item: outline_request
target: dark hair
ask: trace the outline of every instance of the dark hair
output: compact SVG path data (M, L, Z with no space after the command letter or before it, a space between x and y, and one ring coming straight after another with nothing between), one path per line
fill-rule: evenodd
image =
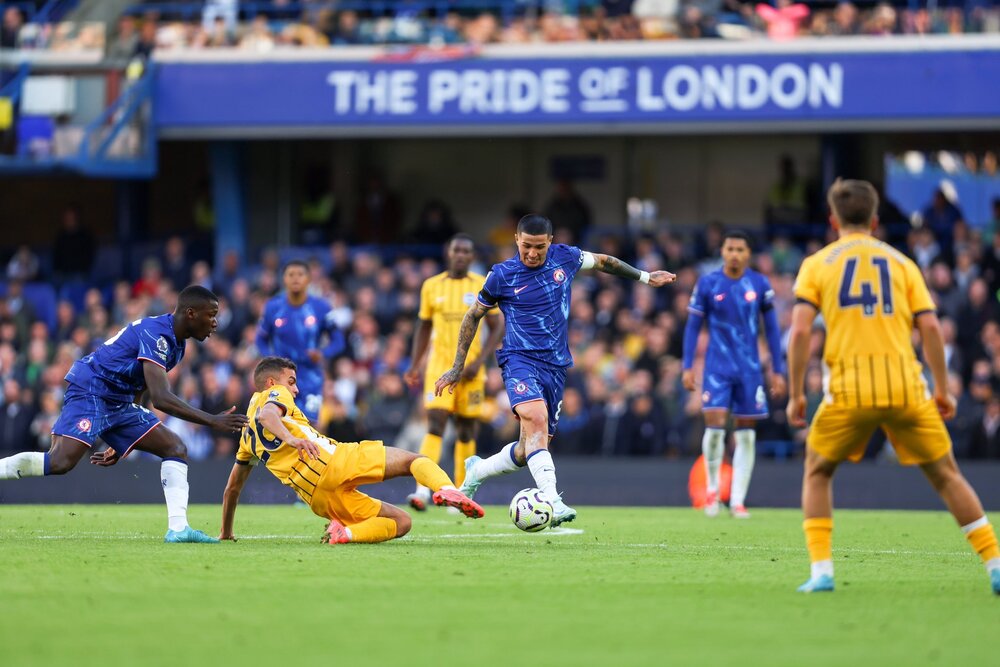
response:
M460 232L453 235L449 240L447 246L450 248L453 243L458 242L467 242L475 246L475 242L469 235L465 233Z
M269 377L274 377L279 374L285 369L297 370L297 365L291 360L287 358L274 356L268 356L261 359L255 367L253 374L253 379L255 386L258 390L262 390L264 381Z
M297 259L293 259L286 263L282 270L282 275L290 268L294 266L301 267L309 275L310 269L308 264L305 260Z
M517 227L517 232L521 234L551 236L553 232L552 224L550 220L542 215L534 214L530 214L522 217L519 221Z
M203 307L218 303L219 299L212 291L199 285L190 285L182 290L178 295L176 312L182 312L190 308L197 310Z
M744 241L749 249L753 250L753 244L750 236L746 231L735 229L737 230L730 230L724 233L723 238L723 243L727 240L731 239Z
M868 181L849 179L845 180L837 179L829 189L827 197L830 208L834 215L843 225L853 227L869 227L876 213L879 200L878 195L874 187Z

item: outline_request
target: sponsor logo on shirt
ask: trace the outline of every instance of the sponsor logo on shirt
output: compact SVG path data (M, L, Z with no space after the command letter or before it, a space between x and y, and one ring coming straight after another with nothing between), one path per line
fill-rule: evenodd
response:
M274 390L269 393L269 398L275 398L279 397L280 393L279 391L275 390Z
M515 296L528 287L528 286L525 285L518 288L514 288L513 292L514 292Z

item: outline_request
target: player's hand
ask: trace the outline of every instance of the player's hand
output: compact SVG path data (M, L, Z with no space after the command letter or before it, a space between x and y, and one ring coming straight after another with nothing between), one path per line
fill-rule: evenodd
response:
M283 442L296 449L303 460L310 459L314 460L319 458L319 448L312 441L302 438L292 438Z
M322 363L324 358L322 352L317 349L311 349L306 351L306 354L313 363L320 364Z
M466 365L461 375L461 379L465 381L474 379L482 366L482 362L477 360Z
M421 382L421 374L420 369L413 365L404 375L404 380L408 386L415 388L420 386Z
M109 447L104 450L105 451L93 453L90 458L90 463L103 467L107 467L115 465L121 458L115 449Z
M790 396L788 402L786 409L787 420L790 425L797 428L803 428L807 425L806 418L806 399L804 395Z
M692 392L696 390L696 383L694 371L691 369L683 370L682 377L682 385L686 391Z
M454 388L461 378L462 373L462 369L458 369L454 367L442 375L435 383L435 396L441 396L447 387L451 394L454 392Z
M774 398L781 399L786 395L787 389L787 383L783 375L776 373L772 373L770 379L770 386L771 394Z
M661 287L675 281L677 277L676 275L667 271L660 270L651 272L648 284L652 287Z
M934 396L934 400L941 417L946 421L951 419L955 416L956 410L956 403L954 398L946 392L942 393L935 392Z
M233 406L227 410L214 416L211 425L213 429L226 432L240 432L249 422L247 415L240 413L235 413L236 407Z

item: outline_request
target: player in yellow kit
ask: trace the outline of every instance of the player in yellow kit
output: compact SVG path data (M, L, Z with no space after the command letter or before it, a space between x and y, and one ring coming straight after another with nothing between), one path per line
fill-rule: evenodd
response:
M264 357L254 370L255 392L248 408L249 425L245 429L224 494L221 539L233 539L233 523L240 494L253 466L260 462L284 484L290 486L315 514L330 520L323 539L330 544L352 542L380 542L402 536L410 530L411 522L408 512L363 494L357 487L401 476L412 476L433 490L433 503L455 507L468 517L479 518L485 514L480 506L459 492L442 469L426 457L393 447L385 447L381 441L362 441L358 443L341 443L330 440L314 429L294 401L298 393L296 366L291 360L279 357Z
M435 396L434 383L452 364L462 319L483 286L485 277L468 270L476 254L472 239L464 234L457 234L447 245L447 270L426 280L421 289L417 329L414 337L411 368L405 375L410 386L418 386L422 379L428 420L428 429L419 452L438 463L442 449L442 440L449 416L454 416L457 438L454 448L454 477L456 484L461 485L465 475L464 461L476 453L476 436L485 390L485 363L498 344L503 334L499 312L495 307L487 314L489 336L484 346L478 337L470 348L471 362L466 367L454 393ZM431 499L429 489L418 483L415 492L408 497L409 504L418 511L425 510ZM429 349L430 353L421 379L421 372Z
M892 247L870 236L877 223L878 196L872 185L862 180L839 180L829 189L830 222L841 238L803 261L795 286L796 299L788 350L789 389L788 418L792 426L805 427L804 379L809 355L809 340L814 318L821 312L827 332L823 358L825 396L808 433L803 489L804 531L812 565L810 579L798 589L804 593L834 590L832 554L832 477L840 461L860 459L875 428L884 429L902 464L919 465L985 564L994 593L1000 594L1000 551L995 533L986 517L979 498L958 469L943 420L955 416L955 401L947 392L947 377L942 334L932 299L917 266ZM924 357L934 379L933 393L928 391L910 339L914 324L922 336Z

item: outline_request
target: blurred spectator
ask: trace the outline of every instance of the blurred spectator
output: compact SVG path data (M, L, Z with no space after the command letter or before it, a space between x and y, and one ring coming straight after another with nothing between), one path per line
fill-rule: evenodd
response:
M162 269L163 277L169 280L172 286L179 291L186 287L190 278L191 266L187 258L185 243L183 239L177 236L172 236L165 242Z
M147 61L157 46L157 26L155 17L151 16L146 16L141 25L138 39L134 51L134 55L139 57Z
M79 207L69 206L63 211L60 229L56 236L53 244L52 263L57 283L72 280L83 280L88 277L93 263L95 252L95 243L93 235L81 224Z
M365 180L364 188L361 194L359 209L354 234L361 243L391 243L399 238L402 215L398 197L392 192L388 190L381 175L373 173Z
M796 37L801 24L808 18L810 11L807 5L799 3L794 4L789 0L778 0L773 8L770 4L758 3L755 10L767 27L767 34L771 39L780 40L788 40Z
M837 5L834 11L832 24L830 25L829 34L841 36L859 35L860 27L857 8L851 1L840 1Z
M554 194L545 207L544 215L550 219L555 230L567 230L570 234L569 243L580 243L585 239L585 235L592 223L591 210L589 205L575 189L571 180L567 178L562 178L557 181Z
M807 188L805 182L798 176L793 158L789 155L783 155L779 161L779 180L769 189L765 204L765 222L769 230L769 235L773 235L773 228L777 225L797 225L805 222L808 210L807 201Z
M923 224L931 229L934 233L936 238L946 247L950 247L952 236L952 231L957 221L963 219L963 215L957 206L951 202L941 189L936 189L933 194L931 202L923 209L922 214Z
M329 243L333 238L338 216L337 203L328 168L320 166L312 166L307 170L303 195L300 205L299 228L301 244L314 245Z
M402 378L398 373L391 372L382 374L376 379L375 392L364 419L364 430L362 434L365 439L381 440L388 445L393 443L408 418L411 408L411 400L407 394Z
M37 279L39 270L39 262L38 258L31 250L28 246L24 245L19 247L15 254L8 263L7 270L7 278L11 280L16 280L27 282L33 281Z
M1000 459L1000 393L995 390L987 400L982 415L973 429L970 441L969 454L970 458L989 459Z
M135 17L129 14L125 14L118 18L117 30L114 38L110 43L107 55L108 59L122 62L127 61L136 55L140 40Z
M250 27L239 41L239 48L260 53L272 51L275 46L275 39L269 25L267 16L259 13L251 22Z
M147 297L153 298L158 294L161 280L162 280L162 268L159 260L154 257L147 257L142 263L141 274L132 287L132 298Z
M358 16L356 12L351 10L345 10L337 13L336 28L326 35L332 45L355 45L363 43L363 39L360 32Z
M51 433L60 411L60 400L58 392L53 390L41 392L39 411L30 424L30 433L34 442L24 444L24 450L32 449L47 451L51 444ZM0 438L0 450L4 449L5 441Z
M411 235L413 242L439 245L445 243L457 233L458 229L452 217L450 208L441 200L435 199L425 204L419 216Z
M18 47L18 39L21 28L24 23L23 15L18 7L10 6L4 9L2 21L0 25L0 49L13 49Z
M29 389L22 392L21 386L16 379L8 378L3 382L3 403L0 409L0 443L4 443L9 450L18 451L35 449L31 436L31 426L35 416L32 393Z

